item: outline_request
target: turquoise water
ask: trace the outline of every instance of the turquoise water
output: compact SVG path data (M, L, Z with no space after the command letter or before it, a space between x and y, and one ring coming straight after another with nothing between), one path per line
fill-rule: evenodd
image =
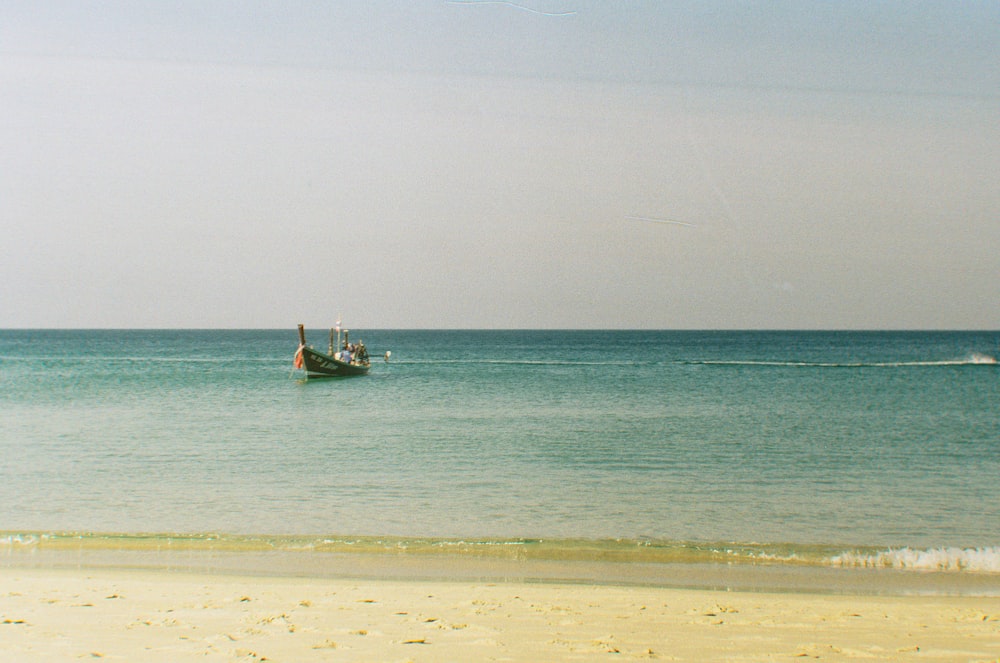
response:
M602 549L744 550L754 558L822 559L830 563L950 566L1000 572L1000 440L1000 332L354 331L376 357L391 349L392 362L375 362L369 377L305 382L291 364L298 337L292 329L260 331L0 331L0 529L8 542L37 540L45 532L164 533L258 535L297 546L340 541L429 541L431 546L456 541L552 542L556 549L590 550L579 542L604 541ZM327 330L307 330L313 345L325 348Z

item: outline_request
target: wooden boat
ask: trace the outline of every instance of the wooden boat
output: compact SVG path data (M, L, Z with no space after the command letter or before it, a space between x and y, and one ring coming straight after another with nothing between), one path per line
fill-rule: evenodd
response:
M363 343L353 344L349 343L349 331L344 330L342 343L339 327L337 331L337 344L334 346L334 328L330 332L330 343L328 353L322 353L306 345L304 326L299 323L298 328L300 344L295 354L294 367L305 370L307 379L331 377L341 377L366 375L371 367L367 350Z

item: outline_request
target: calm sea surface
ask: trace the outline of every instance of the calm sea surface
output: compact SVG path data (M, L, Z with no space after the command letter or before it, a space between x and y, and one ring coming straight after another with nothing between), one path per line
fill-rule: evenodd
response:
M824 558L866 563L881 553L917 566L922 563L1000 571L1000 371L1000 333L805 332L355 331L376 357L391 349L391 363L375 362L369 377L306 381L291 367L298 336L294 328L276 331L0 331L0 530L9 545L53 532L263 535L301 542L393 537L429 540L617 540L619 544L693 550L724 543L757 556L805 557L820 549ZM307 330L316 348L325 348L327 330Z

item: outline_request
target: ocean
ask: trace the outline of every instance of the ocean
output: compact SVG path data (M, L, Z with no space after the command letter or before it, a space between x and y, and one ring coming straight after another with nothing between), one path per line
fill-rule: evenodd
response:
M0 545L7 559L29 550L65 547L160 549L165 543L194 550L400 550L580 561L912 569L983 577L1000 589L1000 332L626 331L351 331L376 358L369 376L307 381L292 365L298 332L287 330L5 330L0 333ZM310 343L324 350L329 330L306 330Z

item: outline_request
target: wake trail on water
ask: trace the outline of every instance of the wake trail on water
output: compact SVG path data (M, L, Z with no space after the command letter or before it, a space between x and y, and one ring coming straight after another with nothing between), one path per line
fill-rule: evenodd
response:
M680 363L694 365L719 366L757 366L803 368L882 368L927 367L982 366L998 366L997 359L989 355L973 353L964 358L943 360L899 361L880 362L876 361L844 362L820 362L785 360L688 360Z
M477 365L513 365L536 366L634 366L651 363L650 362L632 361L625 360L621 361L592 361L546 360L498 359L406 359L398 360L394 359L391 363L396 364L423 364L427 365L450 364Z

